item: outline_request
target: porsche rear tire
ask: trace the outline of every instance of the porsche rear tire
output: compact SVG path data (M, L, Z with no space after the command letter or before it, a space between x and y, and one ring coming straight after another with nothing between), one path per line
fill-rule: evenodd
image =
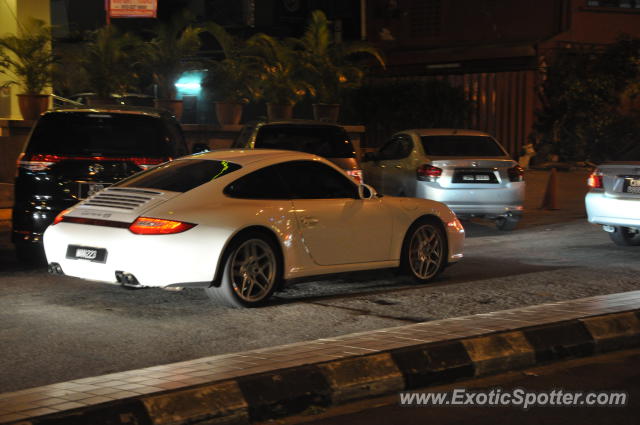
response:
M241 308L254 307L264 304L271 296L277 287L282 275L280 255L276 245L270 238L260 232L251 232L242 234L231 242L225 253L223 263L224 267L219 286L212 286L204 290L212 301L218 304L234 308Z

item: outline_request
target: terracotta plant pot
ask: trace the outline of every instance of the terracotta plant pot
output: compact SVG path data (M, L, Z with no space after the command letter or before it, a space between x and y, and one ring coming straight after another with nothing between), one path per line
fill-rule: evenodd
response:
M267 116L269 121L280 120L284 120L291 119L293 115L293 104L279 104L267 103Z
M181 119L183 111L183 100L167 99L155 99L155 107L159 109L163 109L170 112L179 120Z
M319 121L332 122L337 122L339 114L340 108L340 104L313 104L313 111L314 119Z
M217 120L220 125L236 125L240 123L242 115L243 109L243 103L223 102L214 102Z
M24 120L35 120L44 112L49 108L49 95L41 94L17 94L20 111Z

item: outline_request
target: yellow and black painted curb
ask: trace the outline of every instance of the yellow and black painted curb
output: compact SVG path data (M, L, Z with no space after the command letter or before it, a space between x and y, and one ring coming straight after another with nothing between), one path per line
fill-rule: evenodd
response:
M295 367L130 398L10 423L24 425L188 425L247 424L271 420L376 396L396 394L401 391L410 390L562 360L640 346L640 310L627 311L510 330L473 337L417 345L309 365Z

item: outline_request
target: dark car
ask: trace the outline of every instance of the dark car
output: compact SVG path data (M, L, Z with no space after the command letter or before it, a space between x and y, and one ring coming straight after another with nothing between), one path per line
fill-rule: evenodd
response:
M130 108L115 106L87 109L70 109L49 111L42 115L36 123L18 160L15 184L15 200L12 216L13 223L12 238L19 259L26 260L37 258L42 250L42 234L46 228L60 212L109 185L147 168L187 154L188 150L180 125L170 113L149 108Z
M341 125L317 121L303 120L290 120L286 121L261 122L246 124L232 147L246 149L278 149L300 151L324 157L340 167L358 182L362 183L362 170L359 164L355 150L345 129Z

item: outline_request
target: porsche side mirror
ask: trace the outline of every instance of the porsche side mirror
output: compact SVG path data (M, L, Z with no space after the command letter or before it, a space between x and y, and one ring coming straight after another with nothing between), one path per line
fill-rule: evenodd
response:
M375 190L372 186L365 184L361 184L358 186L358 190L360 199L370 199L374 198L378 195L377 194Z

